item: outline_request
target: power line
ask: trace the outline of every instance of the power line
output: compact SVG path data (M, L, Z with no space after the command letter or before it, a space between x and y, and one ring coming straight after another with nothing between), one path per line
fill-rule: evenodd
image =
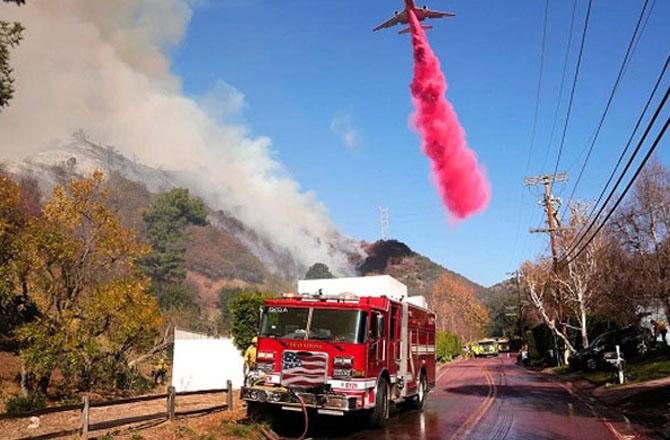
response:
M538 79L534 114L533 118L531 139L525 171L524 175L528 173L536 139L537 124L539 111L543 76L547 29L549 0L545 1L542 37L542 41L540 53L539 72ZM523 211L524 201L525 199L523 186L520 193L516 230L513 247L513 251L510 254L510 261L514 256L517 249L521 223L521 214Z
M564 146L567 129L571 114L575 94L576 86L583 57L583 53L590 17L592 4L592 0L589 0L585 19L583 29L581 40L573 82L564 125L560 144L554 171L554 175L557 173Z
M542 81L543 79L544 62L546 42L549 0L546 0L545 5L543 27L541 51L540 52L540 63L536 96L534 115L533 120L531 140L525 174L527 173L529 168L535 143L536 137L537 125L540 102Z
M597 200L587 218L592 219L599 217L609 202L631 164L637 154L653 123L657 117L660 111L660 105L657 109L651 121L629 160L625 168L612 189L605 202L600 208L595 218L593 215L616 172L620 164L629 148L646 113L651 102L652 101L670 63L670 55L669 53L663 68L647 101L634 127L625 147L618 160ZM566 254L570 253L581 243L588 232L588 230L583 234L579 232L576 244L570 247L570 249ZM667 99L667 93L665 99Z
M589 214L590 219L597 208L601 201L614 176L627 152L647 111L670 64L670 52L651 92L629 138L612 171L610 174L606 183L598 197Z
M635 43L633 49L633 51L635 51L637 46L639 43L641 36L642 35L643 35L648 23L653 11L656 4L656 0L653 0L649 9L649 12L642 26L642 29L640 33L640 36Z
M670 117L668 117L663 127L657 136L653 144L642 161L635 173L615 203L609 211L603 221L598 226L587 242L580 248L574 256L567 260L568 264L578 258L580 254L584 252L585 250L595 238L605 225L611 216L618 207L623 199L634 183L663 137L670 123Z
M576 180L561 218L565 215L577 189L590 158L609 110L622 79L627 66L631 58L633 53L632 49L637 36L640 30L641 24L650 0L645 0L644 4L636 24L633 34L632 34L623 59L615 81L603 112L599 121L595 132L592 138L592 142L588 148L588 152Z
M574 245L570 246L561 259L563 261L569 258L571 253L575 251L594 226L602 213L607 206L631 165L642 146L664 106L670 94L670 87L668 87L664 96L647 126L635 149L632 154L614 186L610 192L606 200L598 211L595 217L592 218L588 226L582 234L580 234ZM658 137L651 150L652 152L660 139ZM632 183L639 172L639 168L635 176L631 181ZM578 254L583 252L584 247L582 246ZM606 218L610 217L612 212L610 211ZM667 127L667 122L662 132L663 133ZM614 209L621 202L617 201ZM648 158L643 159L644 164ZM575 260L572 257L569 262ZM587 242L591 243L592 238ZM630 182L627 189L631 184ZM598 231L602 228L599 227Z
M577 4L577 0L573 0L573 5L567 44L566 47L558 96L556 103L551 130L544 162L542 166L543 170L546 167L554 137L557 124L560 105L562 98L567 71L567 67L570 51L575 21Z

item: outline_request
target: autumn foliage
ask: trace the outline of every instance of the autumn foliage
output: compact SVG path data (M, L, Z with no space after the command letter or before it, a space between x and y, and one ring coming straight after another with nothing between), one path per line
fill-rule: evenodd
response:
M57 186L37 216L21 215L21 193L18 186L6 177L0 180L3 204L0 214L0 239L6 244L1 251L10 264L3 265L3 285L2 298L6 302L18 296L35 308L35 316L14 329L25 371L23 382L24 388L38 388L45 393L54 371L59 371L70 385L77 389L116 387L128 372L128 357L151 344L162 323L155 299L146 292L150 281L136 271L135 262L150 250L139 242L134 231L123 227L118 217L107 206L108 195L102 173L96 171L91 177L72 181L68 186Z
M473 288L462 283L447 275L442 275L432 286L432 302L431 306L436 315L437 329L448 331L459 336L465 341L475 340L484 336L489 323L489 315L487 310L478 299Z

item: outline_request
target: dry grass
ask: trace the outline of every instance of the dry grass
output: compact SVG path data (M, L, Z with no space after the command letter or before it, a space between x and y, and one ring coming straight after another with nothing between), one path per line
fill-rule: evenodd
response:
M236 399L233 411L225 411L199 416L190 416L171 423L159 420L124 426L107 431L97 431L90 434L100 437L106 436L137 439L141 438L182 439L191 440L211 438L215 439L239 438L225 433L233 432L245 414L242 401ZM3 439L13 439L78 428L80 424L80 411L70 411L50 414L40 417L40 427L36 429L28 429L30 420L27 418L0 420L0 430ZM153 401L134 403L109 407L91 408L90 424L166 411L166 400L160 399ZM221 393L190 396L178 396L176 400L176 411L185 411L203 409L225 403L225 395Z
M154 440L223 440L245 438L259 438L259 429L257 425L245 424L244 419L245 412L241 405L236 410L216 413L207 415L180 419L173 422L163 422L154 426L143 426L112 432L100 437L108 439L139 440L143 439Z

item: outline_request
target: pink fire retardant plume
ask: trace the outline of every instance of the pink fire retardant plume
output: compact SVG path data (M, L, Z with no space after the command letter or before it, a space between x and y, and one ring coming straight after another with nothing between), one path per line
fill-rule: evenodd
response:
M490 186L486 178L483 168L478 165L476 155L466 144L464 131L451 104L445 98L447 84L438 59L433 52L421 27L414 13L409 13L414 55L414 76L411 86L412 100L417 112L413 116L413 122L422 139L422 146L425 153L431 160L433 175L442 199L453 219L460 220L483 210L490 200Z

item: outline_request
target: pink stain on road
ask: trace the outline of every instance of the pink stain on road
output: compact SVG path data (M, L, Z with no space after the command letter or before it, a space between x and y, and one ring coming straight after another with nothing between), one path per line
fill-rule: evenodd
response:
M490 185L486 177L484 169L478 164L474 151L467 146L464 131L452 106L445 97L447 85L444 75L441 70L439 61L432 50L414 12L409 12L414 58L414 76L411 86L412 100L416 110L413 116L413 122L422 139L423 152L431 159L433 177L444 203L453 219L461 220L486 208L491 196Z

